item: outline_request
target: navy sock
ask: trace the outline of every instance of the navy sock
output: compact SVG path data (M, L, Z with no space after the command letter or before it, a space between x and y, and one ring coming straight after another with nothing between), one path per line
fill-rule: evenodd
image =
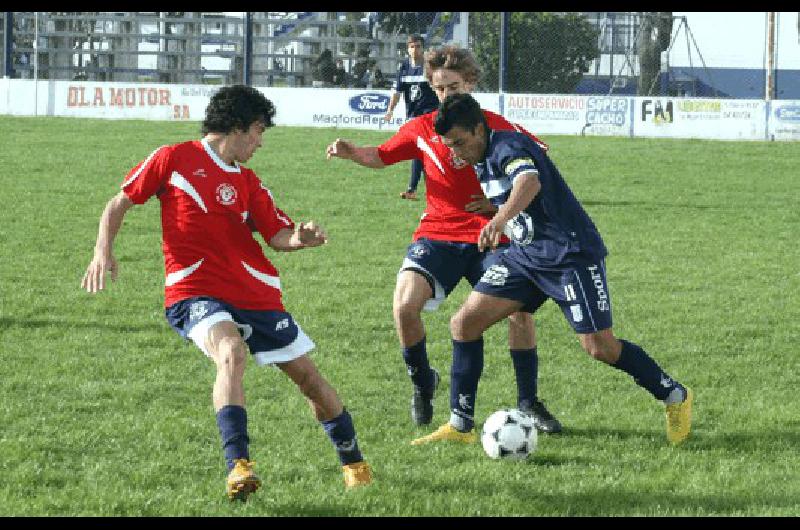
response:
M649 392L657 399L662 400L666 399L673 390L680 385L661 369L657 363L639 346L625 340L621 340L623 347L618 361L611 366L623 371L632 376L635 382Z
M537 347L530 349L514 349L510 350L515 372L518 392L518 404L521 405L526 402L530 406L537 400L538 361Z
M412 159L411 164L411 175L408 187L408 191L416 191L418 184L420 180L423 167L422 161L418 159Z
M338 416L329 420L325 420L320 422L334 445L338 456L342 465L350 464L362 461L363 457L359 449L354 426L350 415L346 409Z
M247 414L245 408L237 405L225 405L216 414L216 419L219 429L226 461L229 470L233 468L235 459L249 459L248 445L249 439L247 432Z
M450 396L451 416L450 423L459 431L466 432L472 429L474 425L474 408L479 380L482 372L484 361L484 348L483 337L475 341L462 341L452 340L453 348L453 358L451 368L451 381Z
M402 354L407 367L407 371L414 385L423 389L433 391L433 374L430 368L426 348L426 339L424 336L421 341L407 348L402 348Z

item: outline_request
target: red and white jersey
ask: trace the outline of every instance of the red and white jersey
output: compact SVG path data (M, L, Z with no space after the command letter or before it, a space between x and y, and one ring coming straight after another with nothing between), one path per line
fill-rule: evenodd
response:
M229 166L202 140L159 147L128 174L121 187L128 198L136 204L142 204L155 194L161 203L161 217L166 279L165 284L165 307L194 296L211 296L241 309L260 310L283 310L279 273L266 257L252 231L257 230L268 242L281 228L294 228L294 223L275 205L271 194L252 170L237 165Z
M476 200L473 195L484 196L473 167L453 154L442 142L433 125L438 110L410 120L404 124L394 136L378 147L378 154L384 164L389 165L402 161L417 158L422 160L425 173L426 196L427 204L419 225L413 235L414 241L422 237L431 239L458 242L476 243L479 233L491 217L465 211L465 204ZM523 128L490 111L483 110L490 129L503 130L513 130L526 133L545 150L549 147Z

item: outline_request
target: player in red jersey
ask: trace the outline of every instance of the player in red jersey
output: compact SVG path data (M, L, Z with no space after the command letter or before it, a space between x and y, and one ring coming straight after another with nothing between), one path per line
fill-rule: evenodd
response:
M370 483L372 474L358 447L352 419L334 389L317 370L307 354L315 345L283 307L279 275L252 234L257 230L275 251L292 251L319 246L327 242L325 231L313 222L296 224L276 206L272 195L253 171L242 166L261 145L264 129L273 126L274 106L258 90L240 85L221 88L210 100L202 127L203 139L160 147L129 172L122 185L122 190L108 202L102 215L94 254L80 285L92 294L104 289L107 270L115 281L119 268L113 253L113 243L128 209L155 196L160 200L165 273L165 304L167 321L182 337L190 339L216 364L217 373L212 397L228 469L226 492L231 499L244 500L261 485L249 456L243 377L248 349L259 365L276 364L299 387L334 445L342 464L347 488Z
M405 160L422 158L426 177L426 207L398 275L393 303L393 314L405 362L414 387L411 406L412 420L418 425L430 424L433 412L432 399L439 381L439 373L429 366L421 310L434 310L464 277L474 286L495 258L493 253L480 251L477 246L478 235L496 210L485 197L472 167L454 155L442 142L433 125L436 111L406 122L394 136L381 145L360 147L340 138L327 147L327 156L347 159L366 167L377 169ZM534 323L530 315L520 312L509 317L509 343L518 385L518 407L531 415L538 429L548 433L561 432L561 425L537 397L538 356L536 348ZM471 52L453 45L427 51L425 58L425 76L441 101L450 94L469 93L478 81L480 69ZM483 111L493 129L524 131L545 148L537 138L493 112ZM462 369L454 365L452 374Z

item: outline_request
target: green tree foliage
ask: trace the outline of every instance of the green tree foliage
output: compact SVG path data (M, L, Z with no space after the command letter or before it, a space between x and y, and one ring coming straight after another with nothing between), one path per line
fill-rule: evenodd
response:
M506 88L507 92L560 93L573 92L592 61L599 56L597 41L597 31L587 19L578 13L515 12L510 15ZM472 12L470 16L470 46L484 71L478 89L495 90L499 87L500 35L500 12Z

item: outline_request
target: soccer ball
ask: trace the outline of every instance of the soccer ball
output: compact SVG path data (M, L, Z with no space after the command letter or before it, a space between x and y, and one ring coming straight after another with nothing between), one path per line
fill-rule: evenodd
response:
M484 423L481 436L482 445L487 455L494 459L501 459L523 460L536 450L537 442L537 431L530 417L517 409L502 409L491 414Z

